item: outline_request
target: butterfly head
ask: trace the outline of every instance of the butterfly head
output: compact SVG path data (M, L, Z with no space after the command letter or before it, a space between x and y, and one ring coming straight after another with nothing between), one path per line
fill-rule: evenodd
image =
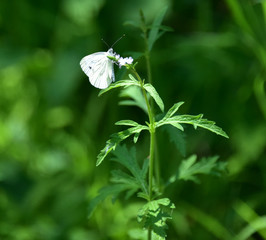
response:
M107 51L108 55L113 56L114 55L113 48L111 48Z

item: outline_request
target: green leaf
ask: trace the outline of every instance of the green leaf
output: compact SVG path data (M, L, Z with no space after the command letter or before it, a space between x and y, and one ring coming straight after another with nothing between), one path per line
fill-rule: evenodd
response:
M111 160L119 163L127 169L130 173L120 170L113 170L111 173L112 176L110 180L112 184L102 188L99 192L97 196L90 202L89 207L89 217L98 204L99 204L108 197L112 196L114 201L122 192L126 192L124 195L126 200L138 191L140 195L144 196L148 196L148 185L146 180L147 178L148 166L149 162L148 159L144 160L142 167L140 167L136 157L136 149L133 147L128 150L125 145L123 146L117 146L116 150L114 153L114 158Z
M123 184L115 184L117 185L112 185L106 186L101 189L100 190L98 196L91 200L89 204L88 211L88 217L92 217L91 216L96 207L103 201L108 197L110 196L117 195L123 191L127 190L127 186Z
M135 86L133 86L122 90L121 91L119 96L121 97L125 97L133 99L131 100L124 100L119 102L120 106L121 105L138 106L140 108L146 113L148 113L147 106L145 102L145 100L140 88Z
M152 96L155 101L157 105L158 105L162 112L164 112L164 104L162 100L156 90L151 84L148 83L144 85L145 90Z
M153 22L152 27L149 33L148 42L148 49L150 52L155 42L158 38L159 31L161 23L167 10L167 7L164 7L158 14L155 18Z
M171 117L177 112L180 107L180 106L184 104L184 102L177 102L179 103L174 104L165 115L163 119L166 119Z
M134 126L139 126L137 125L141 126L143 126L134 121L130 120L121 120L117 122L116 121L115 125L119 125Z
M169 119L162 120L157 123L156 122L156 126L157 128L163 125L169 124L178 129L182 131L184 131L184 130L181 124L171 118L167 118Z
M207 158L203 158L198 162L196 162L197 158L197 156L196 155L192 155L187 159L183 160L179 167L177 174L176 174L170 178L170 183L171 183L177 180L183 180L187 181L190 180L199 183L199 179L197 175L202 174L206 174L219 175L226 170L226 163L222 162L217 162L218 158L218 156L209 157Z
M140 133L137 133L135 134L133 139L134 143L137 143Z
M137 82L138 84L138 80L134 78L135 77L131 74L128 75L130 79Z
M172 211L175 207L173 203L167 198L164 198L160 199L151 201L146 204L139 210L138 215L138 220L141 224L144 229L152 229L153 233L156 235L157 239L165 239L167 235L166 236L166 231L167 227L166 222L168 219L171 219Z
M148 193L148 190L146 181L146 177L148 169L147 160L144 161L143 166L144 167L140 168L136 157L136 150L133 146L130 150L127 149L125 145L121 146L119 146L114 153L115 158L112 158L112 160L119 163L129 170L130 172L136 180L136 182L140 188L144 193Z
M173 142L177 149L181 154L184 158L186 154L186 143L185 139L184 132L180 131L174 131L172 125L165 125L164 127L163 125L163 130L168 134L171 142Z
M99 92L98 96L101 96L102 94L107 92L112 89L120 87L124 87L124 88L136 85L136 86L140 86L139 82L135 80L131 80L133 79L129 80L121 80L111 84L108 88L104 89L103 89Z
M115 150L116 146L122 141L134 134L139 133L143 130L148 130L150 129L146 126L142 125L138 125L138 126L133 127L117 133L112 134L110 139L106 142L106 146L102 149L97 157L96 167L97 165L98 167L101 163L109 153L113 150Z
M216 126L214 121L210 121L202 118L204 116L201 114L196 116L188 115L183 115L172 117L179 123L181 123L192 124L196 130L197 127L200 127L208 130L224 137L229 138L228 136L220 127Z
M174 126L174 123L178 124L174 127L180 128L179 129L182 130L179 125L180 124L189 124L193 125L195 129L198 127L200 127L208 130L224 137L229 138L227 134L219 127L215 125L215 122L207 120L202 118L204 116L201 114L196 116L190 115L180 115L172 117L167 119L163 119L157 123L156 122L156 127L159 127L165 124L170 124Z
M125 187L123 191L127 190L127 192L125 196L125 199L129 199L133 194L137 192L141 185L139 183L136 178L135 178L124 172L120 170L114 170L110 173L112 174L111 182L117 184L123 184Z

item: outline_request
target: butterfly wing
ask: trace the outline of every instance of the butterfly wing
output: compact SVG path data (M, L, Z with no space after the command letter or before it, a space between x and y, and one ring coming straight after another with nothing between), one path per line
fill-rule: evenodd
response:
M114 77L113 62L106 56L108 56L108 52L99 52L87 56L82 59L80 63L81 67L84 72L89 78L90 83L97 88L104 89L108 87L111 83L111 82L115 80Z

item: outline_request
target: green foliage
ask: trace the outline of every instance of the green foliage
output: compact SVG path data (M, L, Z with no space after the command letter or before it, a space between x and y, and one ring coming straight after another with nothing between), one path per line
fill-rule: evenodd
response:
M144 85L144 89L150 94L155 101L156 103L159 107L162 112L164 112L164 104L162 100L156 90L151 84L148 83Z
M112 150L115 150L118 144L133 134L135 134L133 143L137 143L141 130L148 130L150 135L149 159L141 170L137 164L135 150L128 152L125 147L117 150L115 154L115 161L126 167L131 173L133 177L120 170L112 171L112 176L111 181L115 184L102 189L97 197L91 203L90 212L103 200L110 195L115 195L115 198L121 192L126 191L126 198L130 197L140 189L138 196L147 200L147 203L139 210L138 219L143 228L147 230L147 234L148 240L152 240L152 238L163 240L166 238L166 228L167 230L166 220L171 219L170 210L175 208L168 198L153 200L161 194L156 189L158 188L153 183L153 174L155 146L155 129L164 125L171 125L180 130L184 131L182 124L192 124L194 128L201 127L228 138L227 134L220 128L215 125L215 122L204 119L202 114L197 116L185 115L178 115L174 116L183 102L175 103L160 121L154 122L155 118L151 102L153 99L163 113L164 111L164 103L155 88L149 83L144 84L144 80L139 75L135 68L137 63L126 65L126 68L135 75L128 74L129 80L122 80L112 84L107 89L101 90L100 95L112 89L120 87L139 87L143 95L143 98L138 97L132 97L132 93L128 94L131 99L129 104L139 106L148 114L149 122L146 122L147 126L143 126L132 120L122 120L117 122L116 125L130 126L130 128L118 133L113 134L107 142L105 147L98 156L96 165L98 166ZM197 174L211 174L217 167L219 171L221 165L215 164L218 158L202 159L199 163L195 163L197 156L194 156L182 162L179 168L178 174L170 179L169 183L173 182L178 179L198 181ZM151 75L149 67L149 52L158 36L158 29L154 25L149 34L149 38L147 38L144 15L141 11L142 23L142 28L146 44L146 48L145 57L147 62L148 74L150 80ZM160 23L165 13L166 8L156 20L154 24ZM146 182L146 174L149 168L148 185ZM143 108L143 99L147 107ZM153 194L154 190L156 193L155 197ZM147 98L149 94L152 98Z
M113 153L115 157L111 160L120 164L129 171L130 174L122 170L114 170L111 172L112 176L110 182L111 180L112 185L106 186L100 190L98 196L91 200L89 208L89 217L92 213L99 203L100 203L104 200L109 196L113 196L114 200L120 194L126 190L125 198L127 199L135 193L140 190L141 197L144 197L148 195L148 189L146 179L148 168L148 163L147 159L143 161L142 167L139 166L136 155L136 149L133 147L128 150L125 145L117 147Z
M203 114L197 115L198 116L186 115L180 115L172 117L183 103L184 102L181 102L176 104L168 111L163 119L156 123L156 127L159 127L166 124L169 124L173 126L182 131L184 130L181 124L184 123L193 125L195 129L198 127L204 128L208 130L224 137L228 138L228 135L219 127L215 125L215 122L207 120L208 119L203 119Z
M138 81L134 79L129 79L127 80L123 80L117 81L111 84L108 88L104 89L103 89L99 92L99 96L100 96L105 93L112 89L122 87L126 88L133 85L139 86L140 85Z
M172 219L171 215L173 210L176 206L167 198L164 198L160 199L151 201L146 204L139 210L138 215L138 220L141 224L144 229L152 229L153 232L157 238L158 239L162 240L166 239L167 233L166 235L166 231L168 228L166 222L168 219Z
M147 239L147 231L138 227L136 219L137 212L146 199L132 198L128 201L104 202L87 221L88 196L94 197L106 181L110 170L117 169L109 175L117 181L122 178L124 182L110 183L105 190L107 196L120 197L130 197L130 189L136 189L136 184L130 177L134 178L130 171L122 166L122 174L114 161L95 169L95 159L106 140L106 133L113 133L113 123L121 119L131 119L144 125L144 115L136 108L118 108L116 104L116 92L122 97L120 103L139 107L148 114L141 86L121 86L112 93L97 99L98 90L90 86L88 79L80 69L79 62L82 57L92 53L107 50L100 38L111 44L125 32L126 37L115 45L115 51L124 56L132 56L137 63L138 72L148 81L149 77L145 65L146 56L149 56L153 84L163 100L165 107L182 100L187 104L170 117L187 113L195 116L200 108L206 118L216 121L230 136L230 141L198 131L189 136L187 123L165 124L156 129L156 141L158 148L155 156L153 196L157 188L164 189L163 197L170 193L172 202L176 204L167 232L167 239L207 240L264 239L265 235L266 141L265 79L266 59L265 31L266 1L171 1L167 0L127 1L86 1L65 0L61 1L38 1L37 5L29 1L0 1L0 80L0 239L11 240L76 240L85 239L102 240ZM209 178L200 174L191 175L202 181L201 185L183 184L181 180L169 188L162 186L169 177L169 170L177 180L182 159L169 142L169 138L183 155L197 153L202 156L220 155L220 160L228 162L228 174L221 178ZM144 158L148 156L149 131L134 133L124 140L130 148L135 141L141 170ZM126 69L115 67L116 80L133 80L125 75ZM138 22L138 10L142 8L145 15L144 27L147 35L141 30L143 23ZM134 19L137 29L121 25L128 19ZM171 26L175 31L166 35L161 34L171 29L161 24ZM190 168L201 162L199 157ZM139 188L134 195L142 196ZM154 112L160 111L154 103ZM154 98L148 94L149 103ZM120 126L122 130L132 126ZM155 165L158 159L160 169Z
M194 183L199 183L200 181L199 180L198 175L205 174L210 174L219 175L223 172L225 172L227 164L222 162L217 162L218 158L217 156L205 158L205 157L200 160L201 161L196 162L197 160L197 155L193 155L188 158L182 161L176 174L170 178L169 182L172 183L176 181L177 180L183 180L187 181L190 180L196 182Z
M266 216L259 216L252 208L249 204L240 200L235 203L233 207L237 214L244 220L248 223L245 227L243 227L239 233L232 239L237 240L242 240L250 238L253 234L257 232L257 233L261 238L265 239L266 237Z
M138 125L131 128L126 129L126 130L115 133L110 136L111 137L108 141L107 139L106 145L101 151L97 157L96 167L97 166L101 164L101 163L105 158L111 151L116 149L117 145L124 140L134 134L138 134L143 130L148 130L150 129L146 126L138 124Z
M144 194L148 193L146 180L146 176L148 168L148 162L146 159L143 163L143 165L141 169L139 166L136 156L136 149L133 147L129 150L128 151L125 145L117 149L114 153L115 158L111 159L114 161L119 163L128 169L136 180L137 183Z
M145 103L145 100L140 88L136 86L132 86L121 90L119 96L122 98L127 98L127 100L122 100L118 103L121 105L132 106L136 106L143 110L146 113L148 113L147 106Z
M162 26L161 24L166 13L168 7L165 7L161 9L161 10L156 17L155 17L151 27L150 31L148 35L148 50L151 51L155 42L163 35L166 31L170 31L172 30L171 28ZM161 32L159 31L160 29L161 31Z
M165 125L161 127L168 135L171 142L173 142L176 148L181 154L184 158L186 154L186 142L184 134L184 132L180 131L176 131L176 129L170 125Z
M261 230L265 230L266 228L266 216L262 216L262 217L256 219L250 222L249 225L248 225L242 229L240 233L233 238L233 240L244 240L248 239L255 233L260 231ZM265 233L264 235L264 240L265 238Z

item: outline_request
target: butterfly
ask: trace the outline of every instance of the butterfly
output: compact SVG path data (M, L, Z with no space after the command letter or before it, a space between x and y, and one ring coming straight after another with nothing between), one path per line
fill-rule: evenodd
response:
M111 83L115 81L114 69L113 62L108 56L113 57L115 56L115 52L114 54L112 47L106 52L97 52L86 56L80 61L80 65L85 74L89 77L89 80L91 84L95 87L100 89L104 89L108 87Z

